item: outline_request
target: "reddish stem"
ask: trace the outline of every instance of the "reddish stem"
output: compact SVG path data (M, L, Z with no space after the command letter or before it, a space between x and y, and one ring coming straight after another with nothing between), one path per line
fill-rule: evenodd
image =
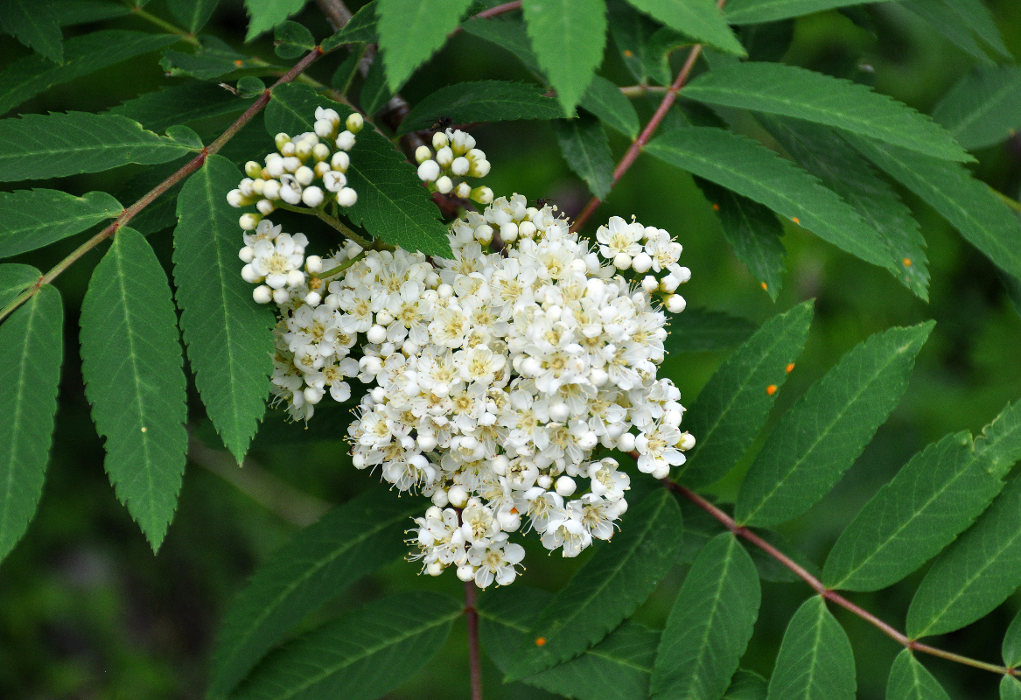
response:
M474 581L465 581L465 613L468 629L471 691L471 700L482 700L482 679L481 658L478 627L477 593Z

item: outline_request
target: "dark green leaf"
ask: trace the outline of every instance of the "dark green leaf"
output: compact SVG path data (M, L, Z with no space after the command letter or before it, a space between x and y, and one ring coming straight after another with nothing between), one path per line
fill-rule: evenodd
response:
M325 51L330 51L344 44L353 43L378 43L377 33L376 0L372 0L357 11L346 25L321 43L321 48Z
M347 93L354 78L358 73L359 66L364 55L367 47L363 46L352 47L348 55L338 66L331 78L330 85L341 93Z
M1021 682L1016 678L1008 676L1004 676L1001 680L999 688L1000 700L1021 700Z
M940 101L933 110L933 118L940 123L965 147L971 149L984 148L1007 140L1021 125L1021 68L1013 65L978 68L963 77Z
M363 111L368 114L374 114L384 107L394 93L387 86L384 66L381 61L373 61L365 78L359 97L359 102Z
M40 278L42 273L33 266L15 263L0 263L0 310Z
M379 41L386 67L387 84L392 92L396 92L418 67L431 57L446 41L447 35L457 27L472 0L378 0L377 8Z
M202 45L195 51L190 54L167 49L160 61L160 66L171 76L188 76L205 80L217 78L240 70L251 69L265 69L265 64L257 60L236 51L223 41L215 37L203 35Z
M750 639L758 611L761 596L758 575L752 560L733 534L728 532L717 536L704 547L694 562L675 601L661 637L651 680L652 696L671 698L700 698L721 697L726 690Z
M172 161L189 153L190 149L185 145L143 129L138 123L119 115L99 115L77 112L43 115L28 114L22 117L0 120L0 141L6 145L0 156L0 181L38 179L105 170L130 163L154 164Z
M797 611L791 620L782 641L768 688L768 699L773 700L837 700L855 697L856 683L853 652L847 637L840 625L827 609L823 597L816 596L807 600Z
M557 94L558 100L566 116L573 116L576 105L585 91L602 59L607 26L605 4L600 0L523 0L522 7L528 34L539 63Z
M6 0L0 12L0 27L4 32L17 38L21 43L55 63L59 64L63 62L63 41L57 15L54 11L52 0Z
M274 40L274 49L277 56L286 59L295 59L314 49L316 45L315 38L310 30L297 22L285 21L275 27Z
M891 668L886 689L886 700L950 700L949 696L932 675L914 656L909 649L904 649L895 659Z
M613 185L613 177L614 163L606 134L600 122L590 117L581 117L569 120L559 120L554 123L554 129L561 152L570 169L584 180L592 194L601 199L606 197Z
M636 138L639 132L640 126L638 115L628 98L624 96L619 87L610 81L596 74L581 99L580 106L594 115L607 125L632 139Z
M1013 60L1012 54L1004 43L991 10L980 0L937 0L943 5L951 9L962 20L963 24L971 29L978 37L1003 58Z
M26 56L11 63L0 74L0 114L5 113L32 97L54 86L66 83L104 68L159 49L179 41L180 36L123 30L101 30L72 38L64 43L64 63L58 65L45 58L35 55Z
M753 24L809 14L833 8L862 4L866 2L879 4L888 0L730 0L725 7L725 13L728 21L733 24Z
M651 38L660 28L658 24L650 20L647 15L635 10L623 0L609 0L608 5L610 32L625 65L635 77L639 84L647 84L649 79L661 85L668 85L672 80L665 56L654 49Z
M0 561L8 554L27 529L41 495L52 437L57 404L56 400L62 360L63 311L60 295L52 285L45 285L0 326L0 409L6 418L0 437ZM22 276L19 270L12 275L2 274L2 278Z
M937 31L957 47L986 64L992 63L981 44L976 40L976 36L1003 58L1012 59L1011 55L1005 46L989 10L982 4L981 0L914 0L910 2L902 2L903 6L924 19Z
M220 0L169 0L168 5L171 14L194 36L208 23Z
M236 88L238 96L243 99L259 97L266 89L265 83L260 78L253 76L243 76L237 81Z
M191 82L186 84L164 88L160 90L143 94L110 109L110 113L122 115L139 122L152 131L160 132L175 124L188 123L195 120L241 112L250 105L252 101L237 96L219 85Z
M739 669L735 675L731 684L722 700L766 700L767 694L767 680L755 672Z
M675 561L681 541L682 521L676 501L666 489L659 489L627 512L620 531L609 543L603 543L592 557L539 615L532 629L505 675L507 682L535 674L577 656L603 638L642 603ZM540 637L545 638L545 645L533 644Z
M488 18L471 18L462 25L462 29L467 33L482 39L511 53L532 73L542 80L542 71L532 50L524 22L520 15L507 14ZM561 116L558 108L557 116Z
M1021 664L1021 611L1018 612L1012 620L1005 634L1002 644L1002 657L1005 663L1010 667L1016 667Z
M750 468L738 496L735 519L742 524L771 525L800 515L826 494L860 454L879 426L898 403L906 388L915 357L931 331L934 323L928 322L913 327L893 329L874 335L845 354L834 368L814 384L780 420Z
M740 56L746 56L744 49L731 31L721 11L712 0L689 0L685 2L678 2L671 0L627 0L631 5L655 18L675 30L720 50Z
M81 232L101 221L119 215L123 209L122 205L109 194L102 192L90 192L78 197L59 190L34 189L0 193L0 220L4 221L4 226L0 233L0 258L7 257L46 246L54 242Z
M101 0L61 0L50 5L57 17L57 21L60 26L68 26L100 21L106 19L123 16L131 12L130 8L124 3Z
M682 314L672 315L669 319L669 335L664 344L668 355L679 352L698 352L729 349L746 340L755 330L755 325L749 320L723 312L700 308L687 307Z
M425 592L406 592L374 601L314 630L291 644L270 654L231 696L232 700L288 700L292 698L342 698L346 700L367 700L381 696L397 686L425 665L441 648L449 634L453 621L463 614L463 603L451 597Z
M151 247L142 236L131 228L120 228L111 247L94 270L82 304L80 320L82 369L86 392L98 432L105 438L105 467L119 499L139 525L154 550L158 550L175 511L185 465L188 439L184 426L186 418L186 386L176 315L167 278Z
M425 98L411 110L399 128L398 133L427 129L440 117L449 118L453 123L490 122L526 119L552 120L562 115L555 99L544 94L543 88L527 83L487 80L455 84L443 87Z
M723 477L741 458L760 430L774 401L777 389L783 385L806 340L813 313L813 301L807 301L769 320L725 361L707 383L692 406L687 418L688 428L697 440L695 448L688 456L682 478L685 484L696 487L712 483Z
M984 462L989 473L999 478L1004 477L1021 457L1021 401L1010 404L988 425L984 427L982 433L975 443L975 459Z
M275 27L291 16L297 13L304 7L306 0L245 0L244 4L250 19L245 39L246 43L257 36Z

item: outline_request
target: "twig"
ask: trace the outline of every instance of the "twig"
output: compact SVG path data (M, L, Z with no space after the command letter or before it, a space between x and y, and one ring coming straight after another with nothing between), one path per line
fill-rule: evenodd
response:
M482 682L481 659L479 640L476 585L472 579L464 583L465 591L465 613L468 629L470 667L471 695L472 700L482 700Z

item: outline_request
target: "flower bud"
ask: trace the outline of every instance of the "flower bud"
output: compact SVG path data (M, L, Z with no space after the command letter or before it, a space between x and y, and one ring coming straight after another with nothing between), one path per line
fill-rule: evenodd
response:
M337 201L340 206L345 207L351 207L357 202L357 194L355 190L349 187L344 187L337 194Z
M354 112L348 116L345 122L346 129L354 134L358 133L362 130L364 123L364 119L360 113Z
M418 167L417 172L419 179L425 182L434 182L439 176L440 172L440 168L438 164L435 160L429 159L422 162Z
M438 178L435 183L437 191L443 194L449 193L453 187L453 181L447 176L445 175Z
M349 151L355 145L355 136L351 131L345 130L339 134L336 140L336 147L343 151Z
M322 204L324 200L323 190L316 186L308 186L302 192L301 199L304 204L312 208L316 208Z
M267 285L260 285L253 289L253 298L257 304L268 304L272 299L272 291Z

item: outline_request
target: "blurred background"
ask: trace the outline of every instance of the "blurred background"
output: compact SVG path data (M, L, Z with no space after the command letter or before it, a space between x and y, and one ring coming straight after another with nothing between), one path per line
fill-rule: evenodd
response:
M239 470L217 440L193 391L191 397L192 448L175 521L156 557L115 496L103 470L103 447L93 428L82 388L78 357L77 308L103 246L62 275L57 285L65 300L65 357L54 446L42 500L27 534L0 568L0 698L194 698L204 694L212 641L228 601L272 551L330 507L367 488L382 488L373 476L351 468L342 439L350 415L344 410L324 411L304 430L271 411L244 468ZM921 354L903 402L834 492L804 517L782 528L796 559L818 563L858 509L917 449L953 430L978 430L1021 393L1021 318L992 265L910 193L901 194L915 211L928 244L931 275L929 304L914 297L885 271L856 260L798 228L786 230L787 271L779 298L774 303L726 246L712 209L689 177L649 158L640 158L592 219L590 230L614 213L670 230L686 247L681 261L693 271L685 292L689 307L718 309L759 323L807 298L816 298L816 315L805 351L779 401L782 410L844 353L873 332L934 318L938 325ZM853 18L831 11L799 20L785 61L870 84L925 112L974 62L908 11L890 3ZM480 126L472 131L494 165L489 183L498 194L516 192L552 200L569 213L577 213L589 195L560 156L550 125L542 121ZM165 77L154 54L50 90L18 111L100 111L134 96L180 80ZM511 55L462 33L416 75L402 93L412 104L441 85L476 78L530 79ZM437 579L417 576L418 566L399 560L356 585L302 625L307 628L390 591L435 589L461 598L463 589L452 573ZM765 582L757 631L742 665L768 676L787 620L810 590L799 582ZM460 621L438 657L388 698L468 698L466 634ZM855 649L860 698L882 698L890 663L900 647L857 618L836 611ZM986 660L998 660L1000 638L1021 602L1017 596L983 621L933 643ZM1021 138L978 152L977 175L1015 200L1021 193ZM177 167L172 165L69 178L44 185L79 193L97 189L117 192L128 181L142 192ZM246 19L240 0L225 0L206 29L241 50L280 64L266 36L242 47ZM665 367L689 404L728 352L674 354ZM955 698L993 697L999 677L937 660L922 659ZM889 590L852 599L899 628L922 572ZM584 560L553 559L532 550L521 584L555 591ZM660 627L686 571L680 563L635 618ZM1021 17L1015 0L987 1L1015 58L1021 56ZM273 146L257 119L224 152L239 162L257 157ZM486 662L487 698L545 698L528 685L501 686L498 671ZM85 239L78 237L13 260L47 269ZM67 29L65 38L101 28L156 29L131 16ZM602 73L620 84L632 83L612 43L607 47ZM296 18L322 39L331 31L313 2ZM172 219L148 238L168 263ZM191 124L207 141L219 133L231 119L212 119ZM5 36L0 41L0 67L28 52ZM339 57L315 64L309 73L327 84ZM720 500L734 497L731 477L710 490ZM152 0L147 11L170 18L162 0ZM628 144L610 134L616 158ZM655 104L638 100L645 116Z

